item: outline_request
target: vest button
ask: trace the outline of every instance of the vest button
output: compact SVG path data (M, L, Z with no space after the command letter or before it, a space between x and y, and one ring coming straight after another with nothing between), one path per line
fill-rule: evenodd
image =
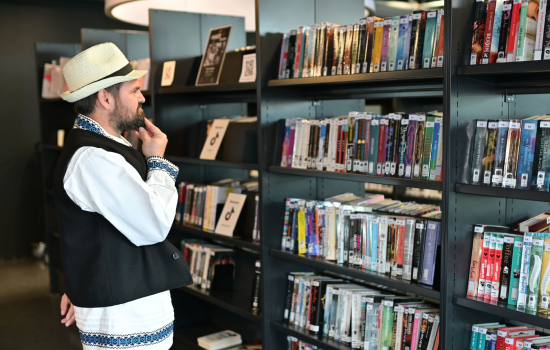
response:
M173 259L178 259L179 257L180 256L176 253L173 254Z

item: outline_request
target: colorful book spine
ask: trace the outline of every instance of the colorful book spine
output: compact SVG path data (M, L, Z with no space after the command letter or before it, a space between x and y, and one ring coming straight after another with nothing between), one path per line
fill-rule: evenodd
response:
M518 158L521 141L521 120L513 119L510 121L507 141L505 161L504 170L503 187L508 188L516 188L516 179Z
M524 233L522 257L521 262L518 295L517 306L518 310L525 310L527 305L528 285L529 279L530 261L532 245L533 237L533 233Z
M324 58L323 62L324 62L322 73L323 76L331 75L332 64L333 60L334 50L334 37L335 25L330 23L327 27L325 36L326 36L324 52Z
M372 17L368 17L365 29L366 33L366 41L365 58L362 69L362 73L373 72L373 67L371 63L373 59L374 44L375 32L374 23L375 25L375 19L378 20L378 18Z
M523 237L518 236L514 238L514 245L512 257L512 263L510 273L510 290L508 296L508 305L516 306L517 304L519 293L519 281L521 273L523 245Z
M394 16L391 21L390 40L388 55L388 71L396 71L397 62L397 50L399 38L400 30L400 16Z
M518 33L520 22L520 11L522 7L522 0L513 0L511 18L510 23L510 27L508 35L508 39L506 49L506 62L515 62L516 58L517 46Z
M470 65L480 64L483 51L483 41L485 32L486 22L487 2L483 0L475 0L475 10L473 26L472 40L471 44Z
M443 8L442 10L438 10L441 16L441 20L439 36L437 48L436 52L437 56L437 60L436 67L443 67L444 61L444 39L445 37L444 33L445 23L445 16Z
M436 117L429 116L426 120L426 129L425 127L422 163L421 178L424 180L430 180L430 166L432 158L431 159L432 153L432 148L434 139L435 125L435 121ZM436 154L433 156L436 157Z
M397 173L398 177L404 177L405 173L406 161L407 146L408 140L408 136L409 118L405 117L402 117L400 125L399 134L399 147L397 165Z
M301 77L301 71L303 66L304 50L304 46L305 38L304 31L308 29L308 27L301 26L297 31L296 46L295 58L292 77L297 78Z
M371 68L371 72L380 72L381 57L383 41L384 27L384 20L376 20L374 23L374 28L375 32L373 44L373 50Z
M490 300L491 296L493 276L493 272L495 257L496 242L497 238L497 234L491 233L490 235L489 254L486 267L485 276L485 288L483 296L484 300Z
M409 56L409 60L408 69L419 69L422 65L422 58L423 50L424 38L426 23L426 11L421 10L419 11L414 11L412 17L412 26L410 46Z
M394 130L393 149L393 153L391 157L390 170L390 176L396 176L397 172L397 165L399 157L400 143L400 134L402 115L400 114L394 114L393 118L394 120Z
M483 299L485 294L486 282L486 274L489 257L489 252L491 241L491 234L484 231L483 236L483 242L481 260L479 278L478 284L477 297Z
M545 24L548 13L548 0L539 0L538 9L538 17L536 25L536 33L534 53L534 60L542 60L542 53L543 43L544 37L546 30Z
M545 11L545 17L543 21L544 25L543 34L542 51L542 60L546 60L550 59L550 25L549 27L550 19L550 10L548 7L550 6L550 2L547 1L546 4L547 5Z
M477 296L479 277L483 243L482 233L483 229L481 226L475 226L474 230L474 234L472 246L471 260L468 279L467 296L470 297L475 297Z
M498 54L500 37L501 30L501 26L504 0L496 0L496 3L494 15L494 23L492 28L491 47L490 45L489 62L487 63L496 63L497 58Z
M399 28L397 48L396 57L396 70L404 70L406 66L407 61L409 52L408 47L410 39L409 36L409 15L405 15L400 17L399 22Z
M390 40L392 21L392 17L384 18L383 25L383 35L381 52L381 56L380 71L383 72L387 71L388 65L389 59L388 61L389 55Z
M489 121L487 124L487 145L485 149L485 153L483 159L482 169L483 179L482 181L483 185L490 186L491 184L491 179L493 174L493 170L495 154L497 140L498 134L498 121Z
M435 44L437 23L437 11L428 11L426 17L426 22L424 38L422 60L422 68L430 68L432 60L432 56Z
M497 302L500 289L500 275L502 267L502 261L503 247L504 241L503 236L499 234L500 235L496 235L495 255L492 272L493 275L492 280L491 293L490 298L491 302Z
M508 294L510 290L510 285L511 269L513 257L514 237L509 236L505 236L503 239L502 260L500 276L499 278L500 282L500 286L498 294L498 301L501 302L506 303L508 299Z
M380 118L373 118L371 121L371 135L369 145L369 154L368 175L376 175L376 167L378 160L377 154L379 142L380 128Z
M405 158L405 165L404 178L412 179L412 174L414 163L414 159L416 146L417 126L417 115L410 114L407 131L406 153Z
M537 138L535 153L535 158L533 168L531 190L542 191L548 192L550 188L550 121L540 121L538 128L536 140Z
M539 304L538 311L547 315L550 309L549 305L550 303L550 237L544 237L544 248L542 260L541 280L540 291Z
M532 37L530 29L536 27L536 20L528 16L529 6L530 0L523 0L521 6L520 12L518 32L517 39L516 62L523 61L532 61L534 57L534 49L535 39L536 38ZM538 0L536 4L538 7Z
M485 154L485 150L487 146L487 120L477 120L476 125L476 131L474 147L474 151L472 157L472 163L470 183L474 185L480 185L482 181L483 158Z
M499 42L496 63L502 63L506 62L506 50L508 37L510 28L512 9L512 0L505 0L502 6Z
M496 0L489 0L487 7L487 12L485 24L485 28L483 42L483 48L481 64L489 64L489 58L491 47L493 31L494 22L495 18Z
M533 236L530 260L528 288L526 311L530 313L536 313L538 308L538 301L540 289L539 287L540 283L542 267L542 263L544 247L544 237L537 234Z
M380 120L380 124L379 139L377 155L376 175L381 176L383 175L383 170L385 165L386 153L388 134L389 123L389 119L383 116Z
M434 276L436 261L436 257L437 249L440 238L440 222L428 221L428 226L426 234L426 240L424 248L424 259L422 265L422 274L421 283L433 285L434 281Z
M528 190L531 188L532 178L532 174L535 152L538 120L529 119L531 120L523 120L522 123L521 139L517 165L516 188Z

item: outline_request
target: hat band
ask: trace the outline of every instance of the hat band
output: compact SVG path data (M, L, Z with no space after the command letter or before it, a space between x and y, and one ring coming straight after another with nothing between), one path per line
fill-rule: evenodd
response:
M130 63L127 64L127 65L120 69L107 76L101 78L91 82L75 90L71 91L71 93L75 92L89 85L105 79L106 79L119 76L125 76L129 74L134 70Z

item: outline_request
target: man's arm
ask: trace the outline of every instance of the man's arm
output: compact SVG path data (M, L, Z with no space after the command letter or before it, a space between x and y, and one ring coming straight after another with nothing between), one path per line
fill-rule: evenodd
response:
M64 178L64 188L71 199L85 211L96 212L102 215L131 241L138 246L154 244L165 240L174 219L178 196L175 181L179 169L175 165L160 157L149 157L147 164L148 172L146 181L142 180L138 172L119 154L92 147L85 147L78 150L73 157Z

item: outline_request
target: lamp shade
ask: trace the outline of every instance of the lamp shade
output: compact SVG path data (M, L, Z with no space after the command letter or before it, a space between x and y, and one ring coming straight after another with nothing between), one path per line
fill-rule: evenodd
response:
M125 22L144 26L148 26L149 18L148 13L150 9L193 12L211 14L245 17L245 27L246 31L255 31L255 0L149 0L105 0L105 14L111 18Z

